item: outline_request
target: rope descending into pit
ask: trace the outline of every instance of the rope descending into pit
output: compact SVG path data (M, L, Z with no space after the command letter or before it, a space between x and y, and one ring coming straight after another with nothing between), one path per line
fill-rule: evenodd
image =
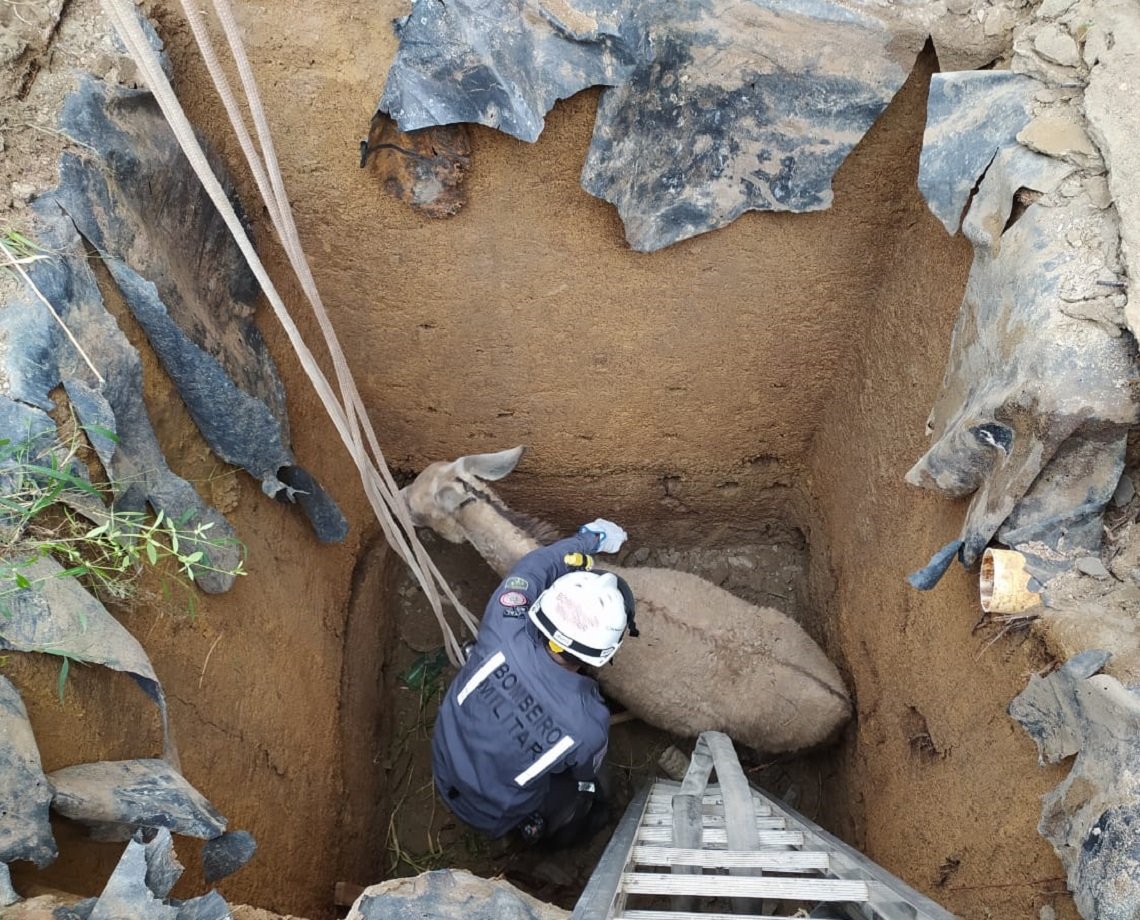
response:
M440 589L473 635L478 630L475 620L461 604L421 544L391 474L314 281L298 235L259 95L228 0L212 0L245 89L247 102L264 156L259 154L247 130L230 85L213 50L203 20L191 0L182 0L183 8L263 198L275 230L313 310L333 362L342 402L338 398L302 337L212 169L154 51L143 32L131 0L102 0L103 8L137 64L188 159L254 273L359 472L364 489L389 544L407 564L422 587L440 625L448 657L457 667L462 661L461 647L443 612Z

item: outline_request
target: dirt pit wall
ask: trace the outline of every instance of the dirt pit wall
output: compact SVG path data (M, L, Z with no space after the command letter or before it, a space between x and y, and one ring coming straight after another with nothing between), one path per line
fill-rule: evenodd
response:
M408 472L441 458L527 443L531 451L502 489L512 505L570 527L602 513L628 526L632 546L727 546L734 534L804 542L809 571L809 624L847 675L860 716L839 747L790 766L812 803L807 813L964 917L1031 918L1047 902L1070 917L1057 862L1035 831L1039 796L1061 776L1037 768L1032 746L1003 714L1009 699L1044 661L1029 643L973 635L977 596L967 575L954 575L932 595L917 595L901 580L957 529L959 509L904 487L901 476L922 450L922 427L938 384L971 253L928 214L914 189L928 78L938 62L927 51L898 97L837 173L833 208L806 215L750 214L723 230L648 256L629 252L614 211L577 185L597 98L591 91L559 104L534 146L477 128L467 207L449 221L426 220L391 198L357 164L357 153L396 43L388 22L407 10L390 0L369 11L329 0L290 1L237 8L314 273L390 461ZM389 866L386 752L391 752L398 629L391 599L401 576L377 538L354 473L276 322L259 317L288 391L295 453L345 508L353 528L343 547L319 547L296 514L263 498L249 479L219 472L143 344L151 412L172 465L204 490L224 490L223 507L249 548L249 574L229 594L200 600L196 619L145 608L127 616L167 686L185 774L239 827L253 831L261 848L251 864L220 887L226 898L314 918L330 916L335 881L371 882ZM83 760L154 754L158 732L138 691L81 673L60 705L51 663L19 664L47 769ZM285 268L174 2L147 3L171 55L176 83L190 116L231 165L275 278ZM16 878L84 893L99 890L119 849L86 842L60 822L62 856L53 869ZM75 0L66 15L98 21L96 4ZM182 841L178 853L192 865L193 845ZM307 337L316 342L315 323L299 319Z

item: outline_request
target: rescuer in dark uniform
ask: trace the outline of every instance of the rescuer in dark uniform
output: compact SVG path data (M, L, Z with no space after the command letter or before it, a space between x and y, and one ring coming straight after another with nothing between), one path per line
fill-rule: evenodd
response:
M608 745L609 715L595 680L581 669L601 667L613 657L627 630L636 637L633 598L627 584L613 573L593 571L592 552L616 553L628 535L616 524L600 519L582 527L576 535L529 553L511 570L487 603L476 643L441 704L433 732L433 771L437 791L453 814L474 828L496 839L517 828L528 841L560 847L599 830L608 812L597 780Z

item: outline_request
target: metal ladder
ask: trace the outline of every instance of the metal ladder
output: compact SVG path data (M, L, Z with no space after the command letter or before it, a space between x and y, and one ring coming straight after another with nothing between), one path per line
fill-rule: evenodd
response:
M789 917L829 918L833 920L955 920L954 916L785 804L769 797L748 782L728 736L718 732L701 733L682 783L658 779L633 798L571 915L571 920L729 920L777 920ZM714 769L718 783L708 784Z

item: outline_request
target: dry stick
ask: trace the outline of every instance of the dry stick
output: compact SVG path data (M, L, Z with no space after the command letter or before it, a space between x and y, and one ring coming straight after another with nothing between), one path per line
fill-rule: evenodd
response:
M103 377L96 368L88 356L55 309L26 272L21 264L3 241L0 241L0 248L9 263L20 276L25 283L45 306L94 375L101 385L105 382Z
M1067 882L1066 877L1050 877L1031 881L1004 883L1000 883L966 886L946 886L941 890L954 891L966 891L1026 887L1055 882ZM1067 888L1066 891L1056 893L1067 893Z
M99 153L95 148L85 143L79 141L71 137L62 131L33 123L29 122L13 124L12 127L23 127L38 131L59 137L73 145L84 148L94 153Z
M203 684L204 678L209 661L214 651L224 634L224 632L219 634L211 645L204 659L198 684L199 689L201 689Z

